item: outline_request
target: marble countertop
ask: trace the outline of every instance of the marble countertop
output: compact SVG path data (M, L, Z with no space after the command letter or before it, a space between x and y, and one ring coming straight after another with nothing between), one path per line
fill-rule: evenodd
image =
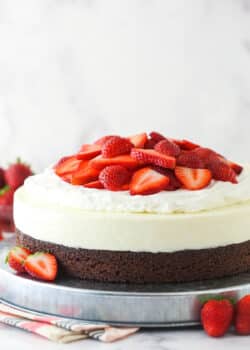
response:
M55 350L64 348L68 350L77 350L81 348L92 350L123 350L127 349L146 350L178 350L182 349L189 350L207 350L209 349L218 350L226 348L228 350L240 350L249 349L249 336L238 336L233 333L233 331L228 333L225 337L216 339L208 337L200 328L179 329L169 330L164 329L148 330L143 330L127 339L110 344L106 344L93 340L85 340L65 345L50 342L38 336L24 332L20 330L3 325L0 325L0 334L1 348L5 348L9 350L23 349L28 350L44 350L44 346L48 350Z

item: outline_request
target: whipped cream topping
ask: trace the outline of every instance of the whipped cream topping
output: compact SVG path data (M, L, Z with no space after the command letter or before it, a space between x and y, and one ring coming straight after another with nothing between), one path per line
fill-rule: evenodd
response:
M42 173L28 178L25 182L24 187L25 193L29 196L29 200L49 204L66 207L83 209L92 211L109 212L142 213L157 213L161 214L198 212L228 206L250 200L250 165L246 165L241 173L238 177L238 184L233 184L229 182L216 181L212 181L208 187L200 190L194 191L185 190L181 189L176 191L164 191L151 195L142 196L142 195L131 196L128 191L120 191L114 192L106 190L92 189L85 188L82 186L74 186L65 182L55 174L52 168L48 168Z

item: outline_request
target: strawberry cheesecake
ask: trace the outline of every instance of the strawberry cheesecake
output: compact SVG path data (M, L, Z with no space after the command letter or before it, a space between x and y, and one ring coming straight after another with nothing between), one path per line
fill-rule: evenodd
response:
M14 216L18 244L34 251L44 251L55 255L59 264L59 273L82 279L113 282L148 283L182 282L217 278L236 274L250 270L250 166L238 164L229 160L214 150L199 145L187 140L178 140L164 136L156 132L128 137L112 135L103 137L92 144L84 144L76 154L62 158L58 163L39 174L29 177L15 193L14 206Z

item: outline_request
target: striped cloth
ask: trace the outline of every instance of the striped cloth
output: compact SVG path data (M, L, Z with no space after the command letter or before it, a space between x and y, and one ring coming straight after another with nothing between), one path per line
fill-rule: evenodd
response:
M82 321L55 317L47 315L42 316L40 315L31 313L16 309L0 303L0 322L41 336L49 340L61 343L68 343L88 338L92 338L104 342L113 342L124 338L138 331L138 328L114 327L107 325L95 324Z

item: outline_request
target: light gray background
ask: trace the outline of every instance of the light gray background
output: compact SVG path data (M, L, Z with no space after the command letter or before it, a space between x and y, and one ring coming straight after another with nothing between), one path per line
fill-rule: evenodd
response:
M249 160L250 98L250 0L53 0L0 0L0 164L19 156L32 163L38 171L61 156L73 152L83 143L106 133L116 133L129 134L145 130L158 129L173 137L188 137L216 149L237 160Z

